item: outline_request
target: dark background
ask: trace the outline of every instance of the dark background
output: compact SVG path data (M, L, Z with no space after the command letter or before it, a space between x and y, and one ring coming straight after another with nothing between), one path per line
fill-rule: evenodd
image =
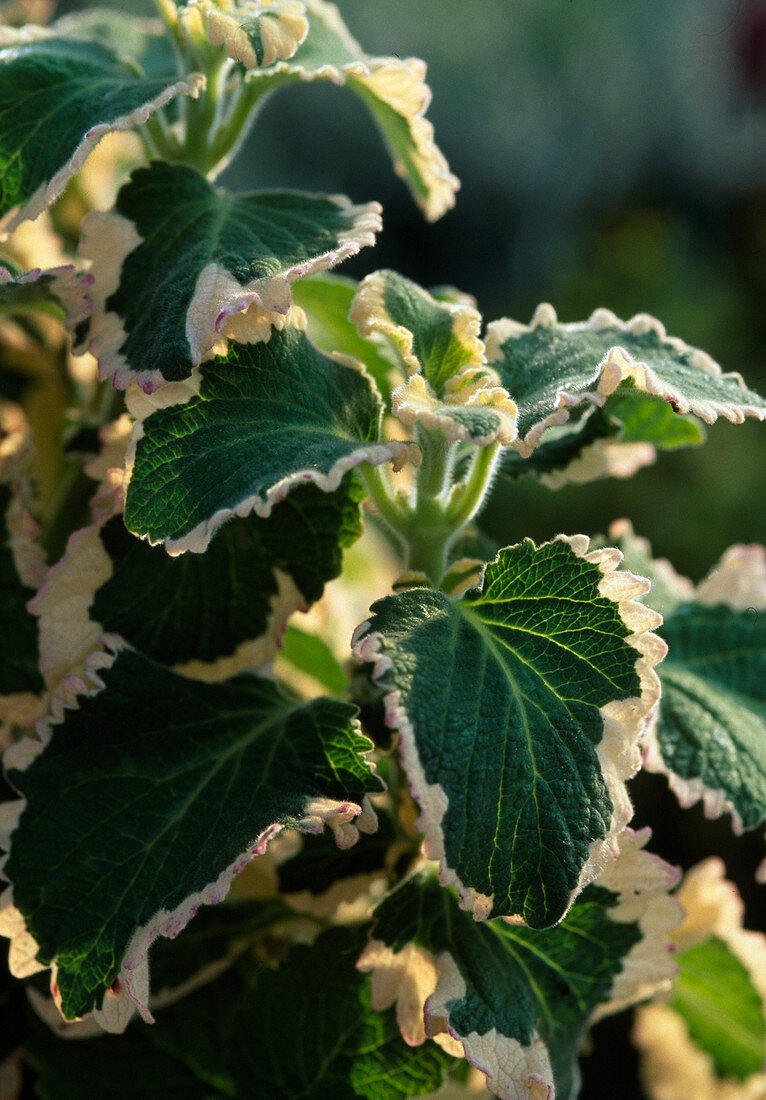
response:
M538 301L551 301L564 321L582 320L597 306L607 306L624 318L646 310L663 320L669 332L711 353L726 370L739 370L754 389L766 391L766 0L393 0L341 0L339 5L352 31L371 55L419 56L427 60L434 99L429 113L439 144L462 183L455 209L434 225L426 225L397 176L362 106L347 91L322 84L289 87L270 100L235 164L221 179L234 189L279 185L346 193L358 202L376 198L384 204L384 231L375 250L366 250L342 270L359 277L378 267L393 267L426 285L450 283L475 295L488 321L504 315L527 321ZM629 481L603 481L554 493L534 484L499 484L482 520L488 532L506 544L528 534L540 541L560 532L603 533L613 519L624 516L684 573L699 580L732 542L766 542L764 488L766 426L753 421L739 427L723 421L711 428L706 447L667 455ZM685 867L713 852L724 855L747 900L749 925L763 927L764 892L751 877L765 850L760 832L735 840L727 820L709 824L698 808L681 812L661 778L642 774L632 785L638 825L653 825L653 849ZM637 1100L636 1059L627 1040L630 1013L596 1026L593 1052L583 1063L583 1100Z

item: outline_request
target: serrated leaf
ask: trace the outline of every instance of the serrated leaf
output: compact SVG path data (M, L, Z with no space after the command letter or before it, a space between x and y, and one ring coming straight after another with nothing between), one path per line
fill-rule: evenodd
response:
M378 828L374 834L360 838L353 848L347 851L340 850L326 834L306 839L299 851L279 864L276 871L280 894L287 895L291 906L317 916L325 916L334 911L341 902L355 900L369 889L372 882L384 883L386 871L390 870L397 853L395 849L396 835L392 822L387 814L379 813Z
M496 440L503 444L511 443L516 433L516 407L500 384L496 373L486 365L483 342L479 339L481 317L475 308L464 301L439 301L416 284L392 271L380 271L369 276L361 283L350 313L362 336L386 337L401 362L401 372L409 379L392 394L392 411L407 427L417 423L430 430L439 429L450 439L485 445Z
M680 970L674 981L671 1005L686 1023L690 1037L696 1046L711 1056L716 1073L720 1076L732 1076L742 1080L751 1074L759 1072L766 1060L766 1025L762 998L754 986L746 968L719 937L713 936L701 943L690 947L675 958Z
M321 275L299 279L292 288L293 300L305 313L307 318L307 333L312 342L322 351L328 354L339 352L363 363L373 378L386 404L390 404L392 363L384 356L375 341L362 338L348 316L358 288L356 280L333 274Z
M108 132L132 128L180 94L197 96L204 79L198 73L184 80L150 79L140 76L110 48L92 40L67 38L36 27L19 30L3 29L0 44L0 215L4 216L4 229L11 233L24 219L36 217L58 197L99 140Z
M685 807L702 799L709 818L731 812L736 830L753 828L766 821L766 580L766 554L760 546L733 546L698 587L676 573L667 561L654 561L648 542L635 536L629 524L622 522L610 529L610 538L618 541L630 566L651 578L653 587L646 600L665 616L659 632L669 646L668 656L658 671L663 688L659 711L646 740L645 763L648 769L666 774L672 789Z
M200 5L205 17L209 40L216 45L224 45L229 57L244 64L249 70L272 65L275 61L290 59L304 40L308 31L308 23L305 17L305 5L299 0L268 0L264 3L237 3L232 0L227 0L218 6L205 2Z
M649 586L639 578L613 572L620 556L616 551L588 553L588 540L580 536L536 547L530 540L502 551L487 568L481 588L454 602L436 590L414 588L373 604L371 620L359 628L355 651L358 659L375 661L375 678L387 691L388 724L399 730L403 764L422 813L417 826L426 834L426 854L440 861L443 880L455 883L465 906L473 908L476 918L517 915L537 929L560 921L580 889L598 873L612 848L614 835L631 817L623 782L638 768L636 740L657 697L659 685L651 668L664 654L664 645L648 632L660 617L632 600Z
M354 968L366 930L336 928L322 934L312 947L294 946L276 971L261 967L247 957L216 981L160 1013L154 1026L136 1025L124 1036L65 1044L40 1034L32 1046L32 1057L42 1073L41 1095L64 1100L85 1100L106 1079L115 1078L109 1092L116 1097L135 1096L135 1080L129 1066L141 1065L151 1095L179 1097L224 1096L247 1100L260 1095L275 1100L318 1100L330 1096L369 1100L402 1100L437 1090L453 1060L436 1046L413 1050L402 1041L392 1012L380 1013L370 1010L369 979ZM311 1021L311 1026L295 1027L296 1018Z
M617 399L611 407L625 409L621 402L640 393L663 399L677 415L691 413L710 425L721 415L736 423L748 416L766 419L766 400L746 387L738 373L724 374L708 355L666 335L661 323L643 314L626 323L607 310L597 310L586 323L561 324L551 306L539 306L529 327L505 319L489 325L486 339L488 360L519 407L519 437L514 445L524 459L532 455L547 428L567 423L571 410L587 404L601 406L613 394ZM644 426L645 435L657 434L668 439L668 427L663 420L653 427ZM635 412L631 414L635 432L640 431Z
M371 58L349 33L335 5L319 0L306 0L305 6L310 28L306 38L293 57L247 73L247 78L266 90L271 82L276 87L290 79L307 81L322 79L350 88L363 100L370 111L394 160L396 171L405 179L416 201L429 220L436 220L452 207L459 182L450 172L445 158L433 141L433 127L424 116L430 100L430 91L425 83L426 65L419 59Z
M655 460L657 449L670 449L701 444L705 438L704 428L694 417L677 415L664 400L637 391L631 382L625 382L600 408L585 406L574 410L565 424L546 428L540 443L528 457L522 457L514 448L504 451L501 462L501 471L512 478L533 475L549 488L557 489L571 482L581 483L606 476L627 477Z
M326 357L313 348L302 332L292 328L273 333L269 342L230 346L227 355L203 364L190 383L164 388L155 399L133 391L129 404L138 421L128 462L133 466L124 510L127 528L153 543L164 541L171 553L204 550L217 527L234 513L242 517L253 511L263 518L296 485L311 481L324 491L334 491L347 471L363 462L381 463L402 453L403 443L377 443L382 405L367 375Z
M334 494L323 493L312 485L300 486L265 519L252 515L223 525L204 555L169 556L162 547L153 547L126 531L118 504L105 509L102 496L94 501L95 521L70 537L65 556L54 566L30 607L39 618L42 667L49 689L58 691L64 676L81 675L84 661L99 648L103 632L118 635L152 659L204 679L219 679L244 669L257 667L276 656L290 614L299 609L305 610L321 596L326 582L340 574L343 551L361 534L361 487L350 474Z
M670 647L668 656L660 671L663 692L654 736L664 770L682 782L674 787L679 795L686 786L686 802L694 801L706 792L709 810L732 811L740 828L753 828L766 820L766 615L721 606L707 607L691 604L683 605L666 618L660 631Z
M184 380L215 345L220 349L221 339L231 335L243 342L267 337L272 324L281 323L291 304L290 284L300 276L334 265L372 243L381 223L378 203L356 206L343 196L324 196L283 190L231 195L219 190L191 167L158 161L136 170L118 194L114 211L90 213L83 221L80 253L92 262L94 283L88 346L98 359L102 377L112 377L121 389L134 381L151 390L163 382Z
M175 936L201 905L222 900L235 874L283 827L319 832L328 819L342 844L352 844L358 832L349 822L361 813L367 794L381 786L362 756L372 744L358 731L352 705L327 699L301 704L272 681L247 674L214 686L184 678L131 651L123 649L110 664L100 661L99 687L49 728L44 744L27 739L5 754L8 779L22 797L3 872L12 885L0 917L0 930L11 937L11 969L18 975L54 964L53 992L67 1020L99 1009L101 1025L119 1031L125 1024L124 1003L147 1004L147 948L158 935ZM364 828L374 827L374 814L359 819Z
M584 1035L594 1018L619 1009L665 984L670 972L668 932L678 923L680 908L666 893L677 877L673 870L640 850L648 835L624 833L624 850L598 883L587 886L560 925L547 930L533 930L501 920L478 924L460 909L454 897L427 871L414 876L375 908L371 943L360 960L360 968L372 971L373 1005L383 1008L397 1001L399 1023L408 1042L422 1042L425 1035L439 1035L445 1031L462 1045L467 1058L487 1075L487 1087L503 1100L515 1100L537 1085L541 1094L564 1100L576 1096L579 1082L576 1059Z
M351 318L357 326L362 336L382 335L388 339L400 357L405 375L422 374L437 397L444 398L451 379L465 373L466 368L480 368L485 365L484 346L480 338L481 316L476 309L464 302L440 302L412 281L392 271L383 270L367 276L360 285L351 313Z

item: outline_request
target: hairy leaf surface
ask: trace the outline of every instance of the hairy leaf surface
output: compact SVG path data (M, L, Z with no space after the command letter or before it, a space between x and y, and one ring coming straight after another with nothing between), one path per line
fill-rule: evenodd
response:
M667 617L660 631L669 645L668 658L659 671L663 689L655 737L664 768L686 783L697 783L710 792L717 792L718 813L730 808L742 828L752 828L766 820L766 614L727 607L686 604Z
M650 666L660 658L665 647L648 631L660 618L631 599L645 592L648 584L629 574L614 574L617 552L587 552L586 538L535 546L530 540L504 550L486 570L482 586L455 602L436 590L414 588L375 603L371 620L360 628L355 652L361 660L374 660L376 680L389 691L386 701L389 725L399 730L403 764L422 812L418 825L426 834L426 853L441 860L443 877L457 885L464 904L473 908L477 918L518 915L535 928L560 921L577 893L602 867L616 830L622 829L631 815L622 782L637 769L636 741L648 710L656 702L658 685Z
M648 769L665 773L682 805L690 805L702 798L707 816L716 817L730 811L737 829L756 827L766 821L766 582L766 554L761 546L731 546L708 576L696 587L686 578L678 575L667 561L653 559L649 543L635 536L628 523L622 522L610 529L610 539L618 539L630 567L642 572L653 581L647 601L665 617L659 633L669 645L668 657L658 670L663 689L659 710L646 742L645 762ZM766 863L759 873L766 874Z
M455 898L426 870L406 882L375 908L371 943L360 960L361 968L373 971L373 1004L383 1008L397 1000L399 1024L410 1043L446 1031L462 1045L469 1060L487 1075L489 1089L500 1097L514 1100L535 1084L555 1091L556 1100L567 1100L577 1094L579 1081L576 1059L584 1034L594 1018L617 1010L662 984L670 972L668 932L679 921L680 907L666 893L677 877L673 870L640 849L648 836L627 832L624 851L598 883L587 886L562 922L552 929L536 930L499 920L479 924L460 909Z
M240 645L268 635L271 648L261 656L264 660L273 655L274 638L281 638L287 618L299 606L308 607L320 597L326 582L341 573L342 551L362 533L359 506L361 487L349 477L334 494L323 493L312 485L300 486L265 519L253 515L224 524L205 554L173 557L128 533L120 516L113 517L94 537L99 538L110 560L113 574L96 592L90 615L108 632L118 634L153 659L172 665L195 659L207 663L232 654Z
M281 1100L321 1100L329 1096L369 1100L400 1100L436 1091L454 1060L434 1045L412 1050L401 1038L393 1012L378 1013L370 1008L369 979L354 968L367 929L333 929L325 933L310 947L294 946L276 971L267 969L247 955L213 983L159 1013L154 1027L137 1024L126 1035L65 1045L41 1034L35 1041L33 1055L43 1074L42 1095L72 1100L90 1098L108 1078L113 1097L135 1096L134 1068L137 1063L150 1072L148 1095L180 1097L224 1096L248 1100L256 1095ZM311 1021L310 1026L296 1027L296 1020ZM72 1059L77 1059L78 1072L71 1072Z
M132 128L180 94L197 95L204 78L197 75L181 80L145 78L108 46L92 40L65 37L34 27L17 31L3 28L0 44L0 215L8 218L5 228L10 232L25 219L36 217L57 198L100 139L108 132Z
M323 196L282 190L233 195L218 190L191 167L158 161L136 170L118 194L114 212L93 212L84 220L81 253L90 260L96 281L91 294L93 306L88 344L98 359L103 377L113 376L120 388L135 380L148 389L164 382L184 379L223 336L267 338L270 328L288 311L291 301L290 284L302 275L331 266L371 244L380 225L379 205L354 206L344 196Z
M524 459L532 455L546 429L568 423L572 411L583 405L605 406L622 423L626 423L630 439L661 445L680 445L690 433L689 427L672 431L666 417L654 412L652 399L661 398L677 415L691 413L710 425L719 415L738 423L748 416L766 419L766 400L746 387L738 373L724 374L708 355L666 335L661 323L643 314L625 324L607 310L597 310L587 323L561 324L551 306L539 306L529 327L504 319L488 326L486 355L519 408L519 437L514 446Z
M289 80L329 80L340 86L348 86L363 100L373 117L393 158L396 170L406 181L415 199L429 220L436 220L452 207L459 182L450 172L445 158L433 141L433 126L423 117L430 101L430 90L425 83L426 67L419 59L370 58L351 36L335 6L320 0L305 0L309 29L305 39L292 57L248 72L247 78L265 91L272 85L277 87Z
M385 337L395 350L407 382L395 390L392 397L392 411L407 426L419 423L431 430L438 428L451 439L486 444L496 440L504 444L511 442L516 436L516 407L500 384L497 374L486 365L483 342L478 338L482 319L476 309L464 301L438 300L414 283L392 271L381 271L368 276L361 284L350 314L362 336Z
M9 780L23 797L3 872L12 884L12 905L0 917L0 928L17 943L27 943L25 959L11 953L11 965L17 972L30 964L30 936L34 946L32 970L55 963L55 994L68 1020L99 1008L109 1017L109 999L123 992L146 1005L146 952L154 937L180 932L200 904L222 900L234 875L283 827L320 832L325 818L333 824L340 843L352 844L358 833L350 821L361 812L366 793L381 787L362 756L371 746L355 724L353 705L327 699L301 704L271 680L245 674L218 686L185 679L126 649L98 674L104 689L81 699L79 709L65 711L61 723L52 724L45 747L31 740L18 744L7 761Z
M268 343L230 346L226 357L203 364L193 382L176 390L179 403L167 406L168 388L156 399L133 393L130 407L139 420L134 437L134 459L124 515L129 530L154 542L165 541L170 551L204 550L217 527L230 516L254 512L263 517L295 486L310 480L326 491L334 491L347 471L365 461L380 463L401 453L401 443L377 444L381 410L380 400L367 375L320 354L296 328L273 333Z

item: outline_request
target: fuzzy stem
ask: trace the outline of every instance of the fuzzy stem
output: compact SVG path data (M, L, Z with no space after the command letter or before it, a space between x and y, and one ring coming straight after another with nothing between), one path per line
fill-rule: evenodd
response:
M499 443L493 443L477 450L468 476L465 482L454 489L446 508L446 516L455 531L465 526L481 507L490 484L496 458L500 448Z

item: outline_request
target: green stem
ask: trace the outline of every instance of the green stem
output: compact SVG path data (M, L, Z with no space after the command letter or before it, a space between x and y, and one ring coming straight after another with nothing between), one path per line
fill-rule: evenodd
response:
M375 466L365 463L360 468L360 474L370 497L384 521L400 539L406 540L411 512L395 499L389 480L382 466Z
M167 128L162 112L158 112L149 116L141 129L144 139L153 153L165 159L174 160L178 159L180 148L178 141Z
M455 532L467 524L480 508L488 489L492 474L495 460L499 450L499 443L493 443L477 450L468 476L465 482L454 489L446 508L446 517Z
M211 136L210 145L210 162L220 170L224 167L248 132L255 118L256 106L260 107L267 96L277 87L298 78L293 74L286 73L269 78L254 79L244 82L234 95L233 101L226 115Z

